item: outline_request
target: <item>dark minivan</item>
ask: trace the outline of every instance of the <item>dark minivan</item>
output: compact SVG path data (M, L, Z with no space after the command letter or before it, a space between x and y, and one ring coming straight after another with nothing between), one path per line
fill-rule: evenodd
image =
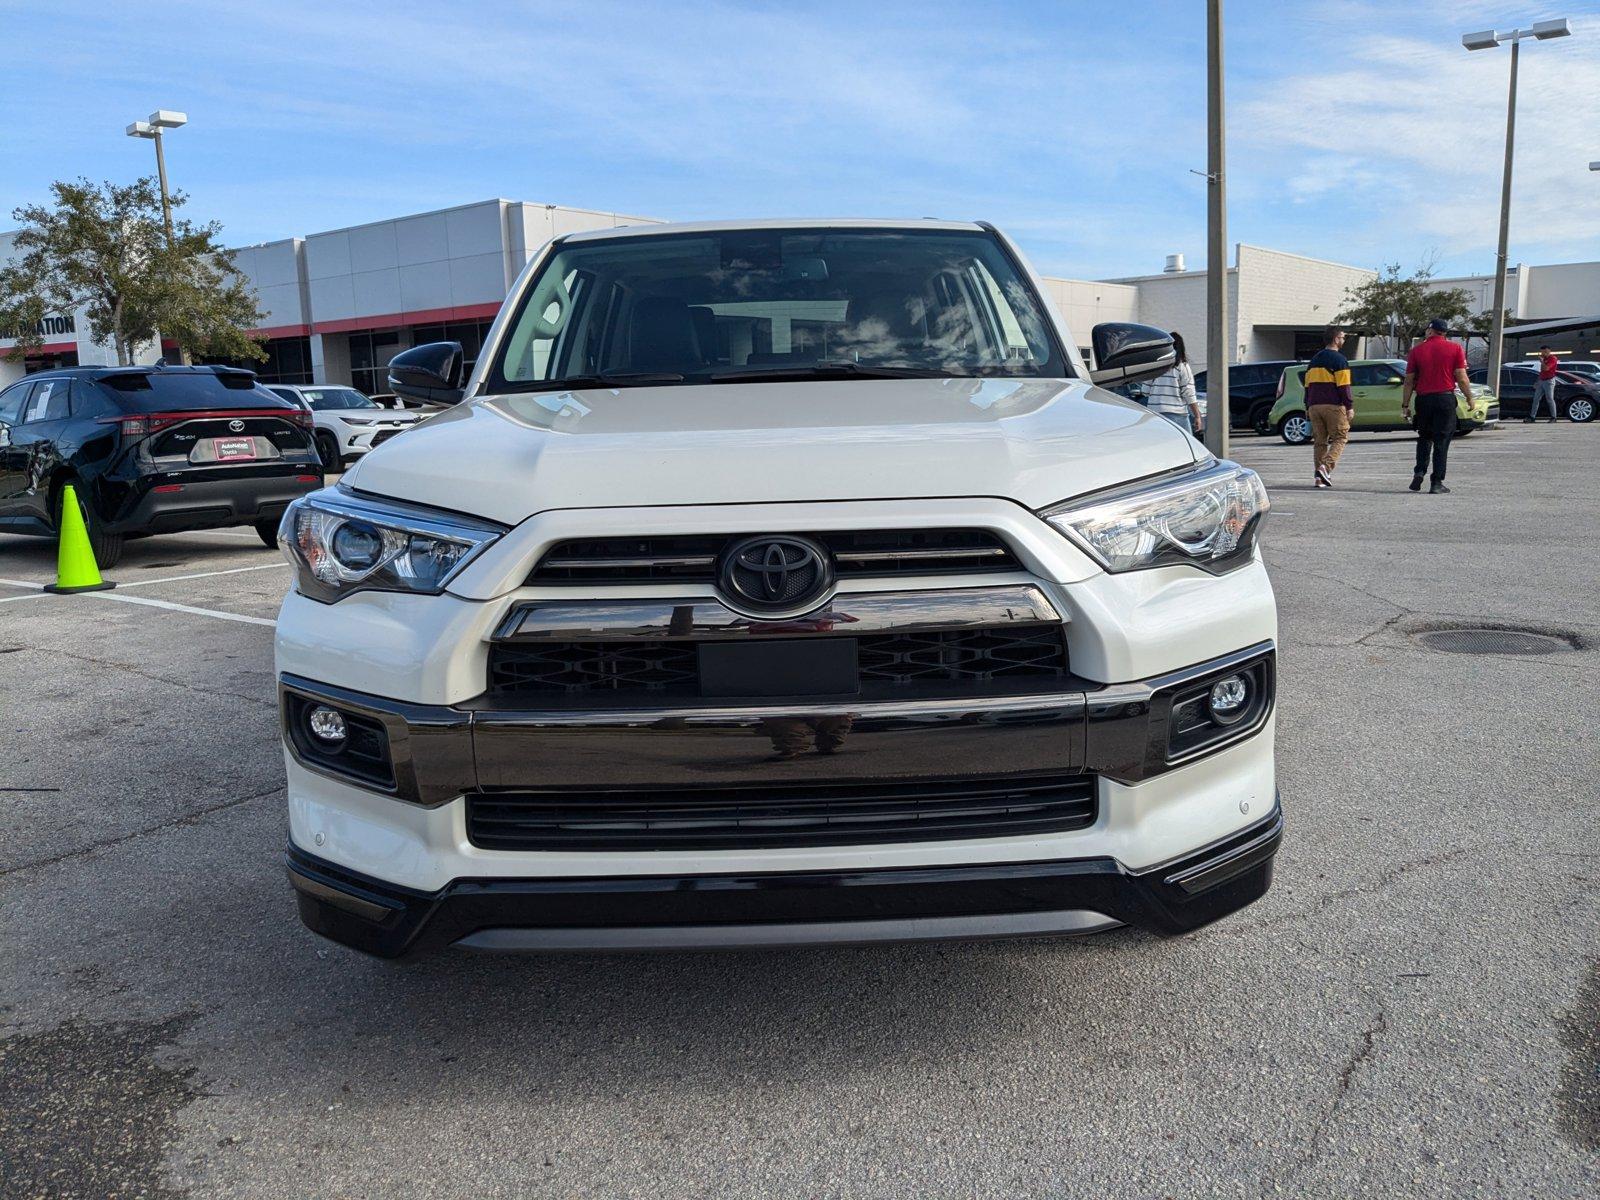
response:
M1302 360L1276 360L1263 362L1232 364L1228 369L1230 429L1249 428L1264 436L1270 432L1269 415L1279 395L1279 384L1285 369L1300 364ZM1195 375L1196 391L1202 394L1206 391L1207 371L1201 371Z
M322 486L322 468L311 438L310 414L259 386L253 373L228 367L68 367L36 373L0 393L0 531L54 537L59 525L63 485L72 484L82 504L95 558L102 568L116 565L125 537L241 525L253 526L267 547L276 546L276 526L288 503Z

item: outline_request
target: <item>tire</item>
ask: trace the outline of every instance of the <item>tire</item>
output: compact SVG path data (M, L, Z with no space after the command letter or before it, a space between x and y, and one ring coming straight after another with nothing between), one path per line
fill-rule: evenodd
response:
M325 472L336 473L340 471L342 466L342 459L338 442L334 436L324 431L318 431L315 435L315 444Z
M1575 423L1587 423L1595 419L1595 402L1588 396L1578 396L1570 399L1566 407L1566 413L1569 420Z
M277 549L279 545L278 534L279 521L275 519L256 521L254 528L261 540L268 549Z
M102 570L113 568L121 561L124 545L124 535L106 532L90 506L79 500L79 506L84 516L90 545L97 567ZM57 494L55 505L58 536L62 525L62 505L65 499L64 487ZM83 486L75 480L66 480L76 488Z
M1453 437L1459 438L1468 436L1480 427L1462 423L1458 421Z
M1303 412L1294 412L1287 415L1278 422L1277 433L1284 442L1290 445L1300 446L1309 443L1312 439L1312 431L1309 419Z
M1267 436L1272 432L1270 417L1274 403L1263 403L1256 406L1251 412L1249 422L1251 427L1258 436Z

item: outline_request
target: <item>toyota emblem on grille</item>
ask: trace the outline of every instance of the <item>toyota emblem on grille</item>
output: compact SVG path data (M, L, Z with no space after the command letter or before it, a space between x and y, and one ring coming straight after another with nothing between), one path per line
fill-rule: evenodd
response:
M245 422L240 419L231 419L228 424L229 430L236 433L241 432L245 429Z
M734 543L725 550L719 572L719 588L735 605L764 612L804 612L822 600L832 585L833 573L829 556L822 546L805 537L767 535L747 538Z

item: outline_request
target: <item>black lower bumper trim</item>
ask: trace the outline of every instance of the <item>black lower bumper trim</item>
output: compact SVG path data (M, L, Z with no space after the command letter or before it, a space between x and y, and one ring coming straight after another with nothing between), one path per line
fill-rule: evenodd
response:
M924 868L731 875L457 880L434 894L404 889L356 874L290 847L287 861L302 918L309 928L335 941L383 958L407 957L455 943L487 929L564 930L559 942L580 949L584 930L662 930L662 944L672 944L674 928L739 925L751 929L750 944L772 944L775 927L1049 913L1083 909L1159 935L1182 935L1258 900L1270 886L1274 857L1283 833L1281 808L1268 818L1216 844L1151 869L1133 873L1109 857L1040 862L956 865ZM592 942L597 948L615 940L597 933Z

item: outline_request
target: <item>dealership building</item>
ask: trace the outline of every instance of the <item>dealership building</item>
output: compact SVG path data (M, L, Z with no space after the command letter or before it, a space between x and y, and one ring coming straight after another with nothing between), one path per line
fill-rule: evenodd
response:
M654 218L499 199L238 248L235 264L253 286L265 316L258 330L269 358L249 365L270 382L351 384L370 394L386 390L386 364L403 349L437 339L461 341L471 363L504 296L532 254L552 236L654 222ZM1236 362L1306 358L1319 347L1322 331L1344 307L1347 291L1376 277L1371 270L1238 243L1228 273L1230 358ZM1182 254L1173 254L1159 272L1100 281L1046 277L1046 290L1089 358L1088 334L1099 321L1139 321L1182 333L1196 371L1206 367L1206 275L1186 269ZM1600 355L1600 262L1514 267L1508 279L1508 359L1547 342L1565 354ZM20 362L3 357L15 338L0 337L0 385L44 367L115 362L110 346L95 344L82 313L49 317L39 332L44 345ZM1491 304L1492 276L1435 280L1434 287L1463 287L1480 311ZM151 345L141 357L148 362L177 348ZM10 257L11 235L0 234L0 263Z

